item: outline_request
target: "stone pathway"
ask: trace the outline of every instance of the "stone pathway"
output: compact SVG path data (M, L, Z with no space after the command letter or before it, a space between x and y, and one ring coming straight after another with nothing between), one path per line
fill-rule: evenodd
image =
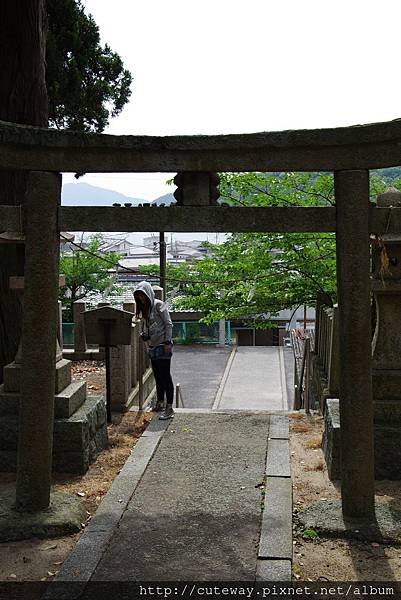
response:
M285 370L284 349L268 347L241 347L231 354L231 349L214 349L210 353L196 348L177 350L175 357L175 377L181 368L180 383L185 382L188 408L178 410L173 420L166 422L154 418L138 442L124 467L53 584L47 594L48 600L62 599L62 587L73 581L85 586L88 581L108 582L125 581L229 581L289 581L291 577L292 549L292 496L289 443L288 408L288 374Z
M281 415L257 414L237 412L196 414L183 412L167 423L154 419L142 437L72 553L62 567L57 579L48 591L47 599L61 598L62 582L115 581L262 580L289 580L291 576L292 543L291 510L291 479L289 475L288 417ZM264 481L267 489L263 495Z

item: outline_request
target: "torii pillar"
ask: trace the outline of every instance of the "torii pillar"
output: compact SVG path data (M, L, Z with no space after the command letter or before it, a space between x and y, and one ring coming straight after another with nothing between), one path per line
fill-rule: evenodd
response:
M33 512L45 509L49 506L51 481L54 410L54 402L57 324L59 238L57 214L61 190L61 176L55 173L31 172L24 205L24 224L26 240L25 263L24 308L22 334L22 368L16 495L16 510Z
M337 227L336 234L340 347L340 383L339 387L340 409L342 473L341 478L342 510L344 517L368 520L373 520L375 515L374 490L373 400L372 393L371 358L370 250L369 229L369 170L346 170L334 172Z

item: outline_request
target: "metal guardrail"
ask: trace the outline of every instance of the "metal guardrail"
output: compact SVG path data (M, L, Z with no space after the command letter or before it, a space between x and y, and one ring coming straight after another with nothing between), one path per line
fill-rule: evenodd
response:
M184 408L183 395L182 397L181 387L179 383L177 383L175 389L175 396L176 408L179 408L181 402L181 408Z

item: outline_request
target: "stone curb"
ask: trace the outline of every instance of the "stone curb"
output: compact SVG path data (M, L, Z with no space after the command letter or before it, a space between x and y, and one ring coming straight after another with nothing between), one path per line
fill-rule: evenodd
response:
M257 560L256 581L260 581L269 582L273 581L290 582L292 578L292 568L290 560L271 559Z
M289 441L284 439L273 439L269 436L268 446L267 447L266 470L266 477L278 477L280 478L285 477L291 478L290 462Z
M266 489L258 556L259 559L281 559L291 561L293 548L292 539L292 485L291 478L283 477L267 477L266 482Z
M288 410L288 397L286 379L285 373L284 352L283 347L279 347L279 356L280 376L282 392L282 404L283 410Z
M232 350L226 365L219 387L217 391L215 399L212 406L212 410L218 409L222 396L229 374L237 351L237 346L233 346Z
M289 440L289 421L288 416L274 414L271 418L270 421L269 437L272 439L282 439Z
M222 409L202 408L174 408L174 411L178 414L233 414L254 415L256 414L285 416L288 412L280 411L261 410L243 409L232 409L226 408Z
M42 600L73 600L81 595L85 586L92 576L108 546L117 526L156 449L170 421L161 421L155 416L137 442L124 466L114 481L109 491L104 498L90 523L81 536L73 550L62 566L57 576L52 582L42 597ZM74 582L74 586L70 586L70 582Z
M256 573L256 580L275 581L291 581L291 571L293 547L292 540L292 487L289 448L289 421L287 416L275 414L271 416L266 461L266 486Z

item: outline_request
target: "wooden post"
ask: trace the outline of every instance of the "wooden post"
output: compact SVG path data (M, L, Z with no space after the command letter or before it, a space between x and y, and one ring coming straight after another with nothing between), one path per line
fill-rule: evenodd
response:
M25 223L26 245L24 308L22 339L22 370L16 493L16 509L23 511L38 511L48 507L50 498L54 410L55 378L55 353L57 330L58 273L59 239L57 228L57 212L61 187L61 177L57 174L34 172L30 175L25 204Z
M370 519L374 517L374 460L373 437L373 406L371 376L371 329L370 306L370 259L369 236L369 172L365 170L336 171L334 175L337 216L337 268L339 311L340 357L340 407L342 474L342 508L344 517Z

